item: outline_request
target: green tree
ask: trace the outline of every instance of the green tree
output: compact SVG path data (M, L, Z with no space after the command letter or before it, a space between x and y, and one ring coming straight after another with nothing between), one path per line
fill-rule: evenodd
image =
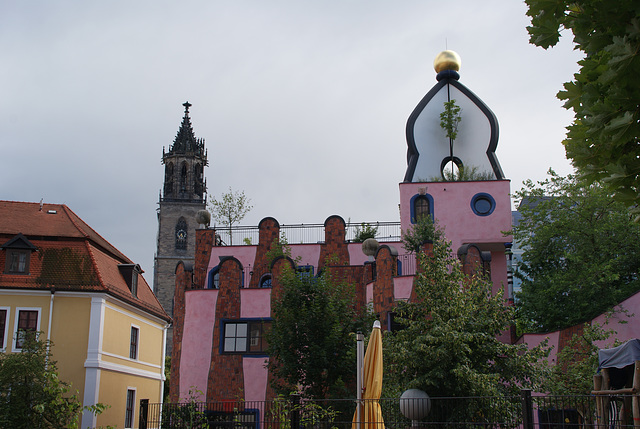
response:
M38 334L33 333L25 336L21 353L0 353L0 427L5 428L25 429L42 428L78 428L78 423L83 407L76 394L71 394L69 384L59 379L57 369L56 362L52 359L50 350L52 346L51 341L38 341ZM93 412L99 414L107 407L100 403L88 408Z
M360 243L364 242L367 238L375 238L378 232L378 228L373 226L368 223L362 222L360 226L355 226L355 232L353 242L356 243Z
M515 193L522 219L513 231L514 239L524 251L515 275L522 280L522 290L516 295L519 326L526 331L542 332L555 330L583 323L608 310L640 289L640 230L623 204L612 199L607 189L598 183L588 184L574 176L560 177L550 170L547 180L535 183L527 180L523 189Z
M556 355L556 364L548 366L542 385L542 391L557 395L589 395L594 388L593 377L596 373L599 364L598 355L599 347L595 344L606 340L615 332L611 330L605 330L600 324L585 324L582 333L574 335L567 345Z
M442 129L446 131L446 135L449 140L451 169L450 174L451 180L456 180L456 174L455 169L456 165L454 162L454 152L453 150L454 142L457 137L459 123L461 122L461 107L456 104L454 99L449 100L451 101L444 102L444 110L440 115L441 120L440 125ZM446 176L446 172L443 171L443 179L448 180Z
M415 300L399 303L396 309L396 319L403 328L384 336L385 368L385 396L396 396L406 389L414 388L423 390L432 396L504 396L516 393L523 387L532 386L537 380L538 360L543 354L540 349L528 350L526 345L512 345L501 342L497 337L508 329L513 319L512 307L506 306L501 292L492 296L492 282L481 275L467 276L463 273L459 260L452 255L450 244L438 236L433 241L433 251L430 256L421 250L416 253L420 269L414 282ZM430 219L421 219L415 229L428 229L420 223L431 224Z
M483 181L494 180L495 178L493 173L486 171L481 171L478 166L467 166L461 165L457 171L451 171L447 169L441 176L432 177L429 181L437 182L448 181Z
M421 253L424 244L427 243L439 242L443 240L443 232L431 215L425 217L419 218L417 223L413 225L409 230L404 231L402 238L403 246L408 252L417 254Z
M274 305L272 326L267 334L268 353L271 358L269 368L274 380L274 387L278 393L287 394L299 388L303 397L315 399L353 397L354 393L346 387L355 380L355 332L360 331L364 332L370 330L372 317L357 312L355 306L355 291L353 285L340 281L332 275L331 268L327 268L319 276L315 277L296 272L292 269L287 269L280 280L283 288L280 298Z
M229 232L229 244L232 245L232 226L240 222L253 207L250 199L245 196L244 191L233 191L230 186L229 192L221 194L220 199L217 199L212 195L209 202L213 218L224 226L228 228Z
M640 81L637 77L640 72L640 5L636 0L524 0L529 8L527 14L531 19L531 24L528 28L531 43L546 49L557 44L562 30L572 31L575 48L583 52L585 57L578 62L580 69L558 94L558 98L565 101L565 108L574 110L574 121L568 128L567 138L564 142L567 155L578 169L590 182L601 180L615 193L616 199L632 206L636 215L640 213L640 162L639 158L640 118Z

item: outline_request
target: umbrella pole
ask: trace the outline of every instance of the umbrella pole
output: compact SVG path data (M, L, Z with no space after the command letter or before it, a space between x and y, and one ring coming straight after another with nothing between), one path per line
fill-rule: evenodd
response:
M363 371L364 349L364 335L359 330L356 337L357 339L357 400L356 415L357 429L361 429L361 417L362 395Z

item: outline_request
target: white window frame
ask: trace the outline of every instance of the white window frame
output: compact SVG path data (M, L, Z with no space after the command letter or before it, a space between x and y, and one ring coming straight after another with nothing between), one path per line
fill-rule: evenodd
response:
M17 352L23 349L17 347L17 341L19 337L18 327L19 321L19 316L21 311L37 311L38 315L37 317L36 332L40 331L41 323L42 309L39 307L17 307L15 311L13 331L12 347L12 351Z
M8 344L10 340L9 333L9 328L10 312L11 308L6 306L0 306L0 310L6 310L5 320L4 335L4 342L0 347L0 352L5 352L7 348L7 344Z
M127 391L125 397L125 417L124 428L127 429L132 429L135 425L136 408L137 388L135 387L129 387L131 386L127 387ZM132 391L133 393L132 410L130 426L127 426L126 417L127 408L128 402L129 391Z
M129 357L131 360L138 361L140 356L141 333L141 331L140 326L133 324L132 323L130 328L129 343ZM131 358L131 334L134 328L135 329L137 330L137 334L136 353L134 358Z

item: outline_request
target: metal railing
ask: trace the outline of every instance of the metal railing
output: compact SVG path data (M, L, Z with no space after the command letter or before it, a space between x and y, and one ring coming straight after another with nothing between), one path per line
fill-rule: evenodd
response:
M290 225L280 224L280 231L289 244L306 244L323 243L325 240L324 224L292 224ZM354 240L358 231L362 229L364 224L377 229L375 238L380 242L392 242L401 240L401 231L400 222L353 222L346 225L345 235L345 239L350 242ZM230 228L216 227L215 229L222 245L245 245L250 244L254 245L258 244L259 238L259 230L257 226L234 226Z
M524 390L518 396L483 397L431 398L426 402L395 398L379 400L384 423L362 421L362 428L370 429L445 428L511 428L534 429L611 428L634 428L631 407L632 395L605 397L606 407L596 407L596 400L602 398L590 395L580 396L532 396L530 391ZM295 395L270 401L229 401L152 404L141 400L139 429L159 428L166 429L199 428L280 429L350 429L357 427L353 419L357 400L322 400L318 401L302 400ZM402 414L401 408L411 407L427 411L426 416L416 421L411 421ZM600 414L599 410L606 410Z

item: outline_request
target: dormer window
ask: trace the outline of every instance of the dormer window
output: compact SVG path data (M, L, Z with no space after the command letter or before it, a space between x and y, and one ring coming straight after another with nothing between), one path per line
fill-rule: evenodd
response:
M36 247L22 234L18 234L18 235L4 244L1 249L5 251L5 265L4 274L12 274L25 275L29 274L30 258L32 252L36 250Z
M134 297L137 297L138 275L144 272L138 264L119 264L118 268L129 289Z
M19 250L9 250L7 253L7 273L16 274L24 274L28 273L28 264L29 260L28 255L30 252Z

